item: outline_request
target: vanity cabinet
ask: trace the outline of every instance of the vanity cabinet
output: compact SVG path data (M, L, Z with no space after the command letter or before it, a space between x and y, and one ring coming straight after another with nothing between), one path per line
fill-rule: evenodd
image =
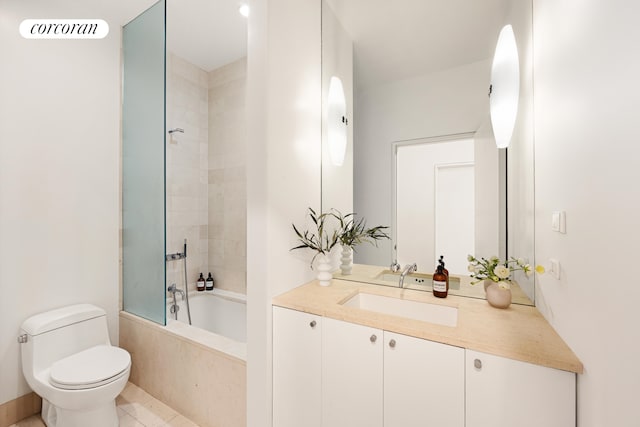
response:
M273 427L321 427L321 377L322 331L323 317L278 307L273 307Z
M383 374L382 370L383 356L383 330L376 329L324 317L322 351L322 405L323 427L383 427Z
M575 373L545 367L373 328L278 307L273 307L273 427L501 427L575 427Z
M571 427L576 425L575 410L576 406L575 395L576 379L574 373L545 367L466 349L465 369L466 373L466 427L514 427Z
M463 427L465 418L464 395L464 372L462 368L464 361L464 349L448 345L384 331L384 427L422 427L426 426L449 427Z
M421 426L464 427L464 350L460 348L415 338L356 324L325 318L323 323L322 362L322 400L323 426L328 427L416 427Z

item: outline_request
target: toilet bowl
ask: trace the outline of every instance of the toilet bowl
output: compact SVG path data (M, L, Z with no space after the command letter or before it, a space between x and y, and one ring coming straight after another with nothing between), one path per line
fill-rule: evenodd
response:
M115 402L117 395L124 389L130 373L131 361L129 353L122 349L111 345L108 334L106 314L101 308L88 304L79 304L50 311L32 316L23 323L20 336L23 374L31 388L43 399L42 418L48 427L115 427L119 425Z

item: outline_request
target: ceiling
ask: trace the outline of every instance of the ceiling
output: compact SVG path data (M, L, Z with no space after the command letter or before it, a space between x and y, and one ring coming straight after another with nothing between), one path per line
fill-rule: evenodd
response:
M367 86L416 76L491 58L493 54L498 33L508 9L509 0L326 0L354 42L354 70L359 90ZM167 50L208 71L213 70L247 55L247 20L237 12L243 0L167 0ZM150 3L138 0L130 3Z
M354 71L359 89L372 85L411 77L492 58L499 31L503 24L508 8L508 0L326 0L354 42Z
M167 0L167 50L206 71L210 71L232 62L247 55L247 19L240 15L238 8L243 2L239 0Z

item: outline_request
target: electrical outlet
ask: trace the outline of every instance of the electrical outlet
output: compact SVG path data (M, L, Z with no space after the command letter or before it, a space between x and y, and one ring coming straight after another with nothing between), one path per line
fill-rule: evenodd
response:
M560 281L560 264L558 260L556 259L550 259L550 269L549 273L555 278Z

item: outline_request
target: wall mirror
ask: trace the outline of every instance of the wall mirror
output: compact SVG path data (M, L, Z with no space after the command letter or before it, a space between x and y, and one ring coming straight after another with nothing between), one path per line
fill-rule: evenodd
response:
M484 298L483 285L469 286L466 257L513 256L534 264L533 209L532 49L532 6L530 0L433 1L401 0L390 2L379 0L322 0L322 211L336 209L343 213L354 212L371 226L389 225L391 238L376 245L362 244L355 248L353 274L345 276L337 273L333 277L397 286L397 280L387 272L395 259L401 265L417 262L419 274L433 274L438 256L443 255L451 274L460 276L459 284L451 287L452 294ZM511 143L507 149L496 148L489 115L489 88L492 61L500 29L510 23L515 32L520 64L520 98L516 123ZM339 127L329 99L332 78L340 80L344 96L345 149L340 144L341 162L334 161L336 146L330 134ZM517 273L513 303L534 304L534 280ZM411 283L409 287L428 290L419 283Z

